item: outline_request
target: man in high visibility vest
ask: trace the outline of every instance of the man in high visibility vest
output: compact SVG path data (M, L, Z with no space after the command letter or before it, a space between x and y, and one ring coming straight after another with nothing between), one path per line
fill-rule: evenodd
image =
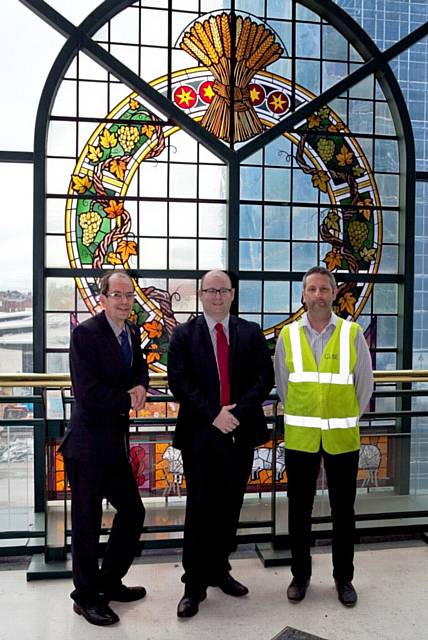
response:
M373 378L371 357L361 329L356 323L343 320L331 311L336 295L336 284L333 274L323 267L313 267L303 277L303 300L306 311L299 320L283 327L276 346L275 359L275 371L277 391L284 406L285 440L285 461L288 481L289 535L292 558L291 570L293 577L287 591L289 602L297 603L304 599L311 575L311 517L321 459L326 473L333 526L332 547L333 575L340 602L347 607L356 605L357 594L352 584L354 569L353 565L355 520L354 509L360 442L358 422L368 403L373 390Z

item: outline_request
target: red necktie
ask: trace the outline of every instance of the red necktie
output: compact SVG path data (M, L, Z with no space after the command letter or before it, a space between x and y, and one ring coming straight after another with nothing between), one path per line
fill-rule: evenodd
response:
M230 404L230 391L229 368L229 347L222 323L216 323L215 328L217 333L216 337L217 355L217 359L220 381L220 403L222 407Z

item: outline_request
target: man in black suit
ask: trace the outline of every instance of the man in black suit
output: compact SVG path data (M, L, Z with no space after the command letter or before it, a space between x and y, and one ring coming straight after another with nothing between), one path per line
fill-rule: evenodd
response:
M93 624L104 626L118 622L120 617L108 606L110 600L128 602L143 598L146 592L143 587L127 587L121 582L132 562L143 525L145 512L129 462L129 412L131 408L137 411L144 406L148 384L148 369L142 354L139 329L127 320L133 304L134 290L131 278L124 272L111 271L101 281L99 298L104 311L78 325L72 333L70 345L70 369L75 402L72 409L70 428L64 437L60 450L64 457L66 471L72 490L72 550L74 590L71 595L74 611ZM103 498L107 499L116 511L102 564L99 569L97 552L101 527Z
M183 549L183 560L185 592L178 605L177 615L181 618L193 617L198 611L200 602L205 599L207 586L219 586L227 595L244 596L249 590L230 575L229 555L236 547L236 533L244 495L253 460L254 447L268 441L268 432L262 406L274 383L272 363L262 331L258 325L229 315L234 293L230 277L222 271L211 271L202 278L199 294L204 314L176 327L171 339L168 357L168 373L170 389L180 404L173 445L181 450L187 489L187 499Z

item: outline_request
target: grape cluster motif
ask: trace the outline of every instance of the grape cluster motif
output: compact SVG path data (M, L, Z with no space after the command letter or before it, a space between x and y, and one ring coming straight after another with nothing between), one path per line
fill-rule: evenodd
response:
M121 126L118 131L118 135L119 141L126 154L127 153L130 153L139 139L140 134L138 128L134 126Z
M101 216L97 213L93 211L89 211L81 214L79 218L79 223L83 231L83 236L82 241L83 245L87 247L94 241L95 237L99 230L102 222Z
M358 251L362 246L368 236L368 229L366 224L356 220L354 220L349 223L348 230L349 239L352 246L355 251Z
M335 153L335 144L334 140L325 138L321 138L317 144L317 149L320 156L324 162L329 162L333 157Z

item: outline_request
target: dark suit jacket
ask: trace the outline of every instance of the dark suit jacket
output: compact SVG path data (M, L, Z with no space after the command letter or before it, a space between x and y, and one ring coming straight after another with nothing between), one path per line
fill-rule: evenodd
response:
M104 311L78 325L72 333L70 344L70 368L74 398L69 429L64 437L60 450L66 457L100 463L111 463L126 459L129 434L129 413L131 402L127 390L139 384L148 389L148 368L141 351L140 332L137 326L127 323L131 333L133 356L132 370L128 371L123 359L119 343L110 326Z
M182 450L189 444L195 445L207 443L213 437L228 438L211 424L221 410L219 380L214 350L205 319L202 315L176 327L170 342L168 357L168 375L170 389L180 404L173 445ZM247 444L253 447L268 441L268 432L265 417L261 406L274 385L273 367L265 339L259 325L230 315L229 328L230 356L229 360L231 391L231 404L237 403L233 413L239 420L240 424L233 434L237 443Z

